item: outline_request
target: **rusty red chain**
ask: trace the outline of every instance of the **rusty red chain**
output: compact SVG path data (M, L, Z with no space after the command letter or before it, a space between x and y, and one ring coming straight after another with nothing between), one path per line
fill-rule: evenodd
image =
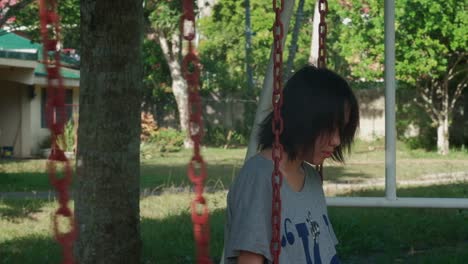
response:
M327 26L325 18L328 11L328 4L327 0L318 0L320 18L319 29L319 34L318 65L319 68L325 68L326 66L326 44Z
M282 88L282 79L283 49L283 45L282 41L284 36L284 29L281 17L284 7L284 0L273 0L273 9L275 13L275 20L273 28L274 44L273 59L274 63L273 68L273 91L272 102L274 110L274 113L272 125L272 131L275 137L272 147L272 157L274 164L271 181L272 181L272 215L271 219L272 229L272 236L270 244L270 250L275 264L279 264L279 257L281 249L280 238L281 208L281 196L280 191L283 179L282 173L280 170L280 163L283 158L283 147L280 141L280 136L283 130L283 120L281 116L281 107L283 103Z
M209 254L209 242L210 238L209 227L209 212L206 200L203 195L204 187L204 183L207 177L206 164L200 152L201 141L203 136L203 125L201 99L199 93L200 69L200 62L193 43L195 36L195 21L194 4L193 0L183 0L183 12L180 23L180 29L184 39L188 42L188 51L183 60L182 65L183 76L187 82L189 95L189 124L188 128L190 137L193 142L193 155L188 165L188 177L194 186L195 196L192 201L191 206L191 210L194 234L196 245L196 259L198 264L212 264Z
M327 57L326 48L326 38L327 32L326 15L328 11L328 4L327 0L319 0L318 2L318 6L320 18L319 29L319 36L318 63L318 67L321 68L326 68L326 55ZM323 182L323 164L317 165L317 169L321 178L322 184Z
M69 199L69 189L72 178L72 171L70 163L65 154L66 144L64 138L64 127L67 120L65 104L65 89L63 83L63 79L60 72L60 51L58 47L60 36L60 19L57 13L57 0L40 0L39 5L39 10L43 48L43 59L47 73L48 86L47 91L48 97L46 107L46 121L51 134L51 152L48 158L47 167L50 182L56 190L58 198L59 206L53 216L53 229L55 238L61 246L63 255L62 264L70 264L74 263L72 250L74 241L76 237L76 226L72 210L68 207ZM60 230L59 225L63 220L58 219L63 218L69 225L69 231ZM61 169L63 176L59 177Z

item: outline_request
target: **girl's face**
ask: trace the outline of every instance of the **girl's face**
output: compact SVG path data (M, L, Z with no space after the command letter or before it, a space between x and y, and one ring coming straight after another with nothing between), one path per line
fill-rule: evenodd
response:
M340 134L339 129L337 129L331 133L325 133L320 136L316 139L314 147L314 151L311 151L305 154L302 158L305 161L314 165L319 165L323 163L325 159L331 157L336 148L341 144ZM349 121L350 112L347 108L345 115L345 127Z
M341 144L339 132L337 128L333 133L329 134L324 134L317 138L316 143L315 141L314 151L307 154L303 159L307 162L315 165L319 165L323 163L325 159L331 157L336 148Z

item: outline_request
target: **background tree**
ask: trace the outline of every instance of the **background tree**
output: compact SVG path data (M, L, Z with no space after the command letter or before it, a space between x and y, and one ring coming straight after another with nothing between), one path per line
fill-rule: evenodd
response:
M441 0L418 0L414 1L400 0L396 2L396 64L397 78L400 82L400 88L403 82L417 91L414 101L423 108L437 128L437 148L439 153L447 154L449 150L449 126L451 122L455 104L466 87L466 75L467 67L466 63L468 35L468 16L465 11L464 4L454 0L445 1ZM383 2L376 0L363 1L359 0L332 2L330 12L336 21L342 21L336 25L342 27L337 46L339 52L346 60L349 65L350 76L355 79L375 81L382 81L384 52Z
M292 31L292 37L291 42L289 48L289 53L287 58L287 62L284 73L285 71L284 79L287 80L291 76L293 69L295 57L298 47L298 39L300 31L301 25L302 27L305 0L299 0L298 3L297 12L296 10L295 16L294 27Z
M79 30L80 16L80 5L79 0L61 0L59 4L58 11L61 18L61 42L62 48L72 48L79 51L80 47L80 34ZM39 28L38 5L38 1L23 0L11 8L13 10L11 14L15 17L14 21L8 24L10 31L19 31L25 34L35 42L39 42L39 35L40 33Z
M24 8L28 5L34 1L32 0L0 0L0 29L8 23L12 23L13 22L16 15Z
M80 104L77 161L77 182L75 186L75 208L79 233L76 249L77 263L85 264L90 263L140 263L141 246L139 216L139 182L140 162L139 158L142 69L143 6L141 1L113 0L82 0L81 5L81 21L82 49L80 92Z
M204 37L200 41L200 55L204 66L205 74L209 74L210 86L205 88L223 95L228 94L235 94L241 97L247 95L246 90L247 76L245 69L246 54L244 34L245 1L225 0L220 0L213 8L212 16L200 21L200 30ZM259 0L250 0L252 43L252 58L250 58L253 73L254 85L254 93L249 95L251 99L259 94L268 63L268 59L271 51L272 35L271 29L275 14L271 10L270 2ZM307 63L308 51L311 30L310 26L314 0L306 0L297 22L303 25L296 28L299 32L297 44L293 49L297 52L294 58L292 70L302 66ZM292 32L287 38L286 47L292 47ZM285 48L284 53L285 63L290 49ZM295 25L297 19L291 19L291 28ZM300 1L296 1L298 11Z
M164 117L172 115L176 117L177 111L177 105L172 92L171 83L171 77L169 68L164 58L163 52L157 42L151 39L145 39L143 46L144 79L143 82L144 86L143 91L143 107L145 111L151 112L154 116L158 126L165 124Z
M145 13L149 24L148 33L148 37L158 43L168 67L171 78L171 87L177 106L179 121L179 126L182 131L187 131L189 114L188 103L188 91L187 84L182 74L182 42L179 29L180 13L182 5L180 0L175 1L169 0L146 0ZM188 147L192 144L188 134L183 144Z

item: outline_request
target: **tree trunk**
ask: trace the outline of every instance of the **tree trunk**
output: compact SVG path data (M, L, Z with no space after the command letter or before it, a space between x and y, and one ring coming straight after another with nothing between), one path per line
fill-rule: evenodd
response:
M447 155L449 152L449 123L448 116L444 116L443 119L439 120L438 124L437 135L437 145L438 153L443 155Z
M319 6L319 1L317 0L315 4L314 11L313 20L312 31L311 42L311 46L309 60L309 64L311 65L318 66L318 60L319 40L319 25L320 21Z
M173 73L171 69L172 81L172 91L174 95L177 105L179 116L180 127L182 132L187 132L187 135L184 140L184 148L191 148L193 144L188 134L189 111L188 104L188 91L187 84L180 71Z
M186 80L183 78L181 61L179 59L179 54L181 45L179 35L176 33L172 35L171 42L161 31L158 35L158 41L169 67L170 72L172 81L172 91L175 98L179 115L179 122L180 128L182 132L187 132L184 142L184 147L189 149L193 145L188 133L189 112L188 103L188 88Z
M286 81L289 79L293 72L294 63L296 52L298 45L297 45L299 33L300 29L302 25L303 15L303 11L305 0L299 0L298 7L296 12L294 28L293 28L291 44L290 44L288 57L287 62L287 66L285 71L284 80Z
M81 32L82 40L80 106L78 137L77 170L77 181L75 195L75 210L79 234L75 247L76 262L82 264L140 263L141 244L139 218L139 182L140 166L139 162L140 110L142 98L142 48L143 10L141 1L113 0L82 0L81 5Z
M438 153L442 155L447 155L449 152L449 125L450 115L452 110L449 107L449 92L448 85L449 87L448 79L448 75L441 84L442 96L442 105L441 114L438 119L437 139L437 143Z

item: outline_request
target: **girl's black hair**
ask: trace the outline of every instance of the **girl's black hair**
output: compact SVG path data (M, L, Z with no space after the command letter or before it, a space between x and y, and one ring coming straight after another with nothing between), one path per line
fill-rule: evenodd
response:
M296 159L299 154L314 150L314 144L319 136L330 134L339 129L341 142L332 155L332 160L344 162L343 149L350 150L359 122L359 110L356 98L347 82L337 74L327 69L317 68L313 66L305 66L294 74L287 82L283 91L283 104L281 108L281 115L284 122L284 130L279 138L290 160ZM270 149L274 141L274 136L272 129L273 112L271 112L260 125L258 150ZM349 121L345 125L345 111L349 111Z

